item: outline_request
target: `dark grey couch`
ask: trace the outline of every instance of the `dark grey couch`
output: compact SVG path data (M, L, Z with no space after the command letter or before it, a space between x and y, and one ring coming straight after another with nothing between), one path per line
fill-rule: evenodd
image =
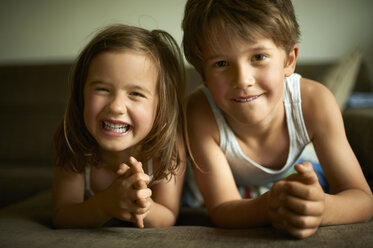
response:
M373 247L373 221L359 224L321 227L315 235L303 240L297 240L270 227L238 230L220 229L213 227L204 208L181 207L180 215L176 226L167 228L156 228L148 229L126 228L115 225L93 229L53 230L51 223L51 189L53 161L53 153L51 147L51 139L57 124L62 116L68 93L67 79L71 64L55 64L53 65L32 65L0 66L0 80L3 91L0 100L0 114L1 118L0 143L0 247L141 247L308 247ZM343 112L347 135L372 188L373 162L373 108L353 109L349 108ZM328 69L331 65L299 65L297 70L305 76L316 79ZM362 65L354 91L373 92L364 63ZM194 70L188 69L187 73L191 88L200 80Z

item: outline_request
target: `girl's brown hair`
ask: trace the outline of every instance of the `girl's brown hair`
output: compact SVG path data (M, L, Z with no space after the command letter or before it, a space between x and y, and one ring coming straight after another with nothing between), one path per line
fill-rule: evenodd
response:
M203 65L203 49L213 49L218 43L220 39L230 39L233 37L239 37L245 40L252 42L257 35L267 38L271 38L277 46L281 47L288 53L293 46L298 42L300 34L299 27L294 12L293 6L290 0L188 0L185 7L184 18L182 23L182 27L184 31L183 42L184 51L186 58L197 70L203 77L202 63ZM217 35L219 30L221 36Z
M59 125L55 134L54 143L56 154L56 165L81 173L87 163L98 165L100 159L98 145L86 128L83 117L84 104L83 91L87 76L89 66L94 57L105 51L123 51L127 50L136 51L144 54L152 60L158 71L157 87L159 98L156 117L152 128L148 135L138 145L138 153L133 155L139 160L144 162L155 157L159 162L158 168L154 173L154 178L158 180L175 174L180 162L177 146L178 139L183 137L184 123L185 72L181 54L176 42L168 33L160 30L149 31L141 28L119 24L107 27L97 34L82 51L74 64L70 84L70 95L63 119Z

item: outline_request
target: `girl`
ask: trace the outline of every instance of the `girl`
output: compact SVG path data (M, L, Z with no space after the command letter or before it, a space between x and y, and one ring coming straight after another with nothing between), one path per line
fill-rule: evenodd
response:
M79 55L74 67L71 91L64 118L57 129L55 137L56 159L53 186L53 223L56 228L98 227L103 225L113 218L134 223L140 227L153 227L174 225L178 212L186 157L183 140L184 68L178 47L172 37L165 32L157 30L149 31L140 28L123 25L113 25L98 33Z
M187 113L188 132L191 149L195 164L194 171L205 204L212 219L218 226L240 228L270 224L299 238L310 236L322 225L360 222L369 220L373 213L373 200L371 191L345 135L341 113L331 92L321 84L293 73L298 55L299 30L291 1L253 0L187 0L183 25L184 33L183 44L186 57L202 76L205 85L190 96ZM297 165L299 157L306 146L312 142L330 187L332 195L324 192L312 167L307 161ZM243 199L236 185L255 189L268 188L267 192L259 190L259 197L252 199ZM289 176L295 167L296 173Z

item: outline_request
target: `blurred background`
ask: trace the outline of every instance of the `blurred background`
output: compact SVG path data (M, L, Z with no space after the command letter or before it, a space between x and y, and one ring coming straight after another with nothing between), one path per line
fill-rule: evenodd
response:
M163 29L171 33L180 45L182 37L181 22L183 15L183 10L186 0L70 0L0 0L0 64L51 63L68 62L72 61L98 28L114 23L122 23L139 26L150 29L158 28ZM300 54L299 63L307 62L326 63L336 61L357 47L363 48L363 59L369 69L370 77L373 78L373 0L293 0L294 5L302 33L300 45Z

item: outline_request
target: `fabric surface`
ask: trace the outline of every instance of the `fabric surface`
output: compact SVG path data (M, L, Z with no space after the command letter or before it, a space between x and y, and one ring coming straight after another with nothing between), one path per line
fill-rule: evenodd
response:
M38 247L42 248L77 247L109 247L113 248L120 247L191 247L208 247L218 248L223 247L269 247L273 248L280 247L339 247L373 247L373 220L368 223L322 227L312 236L302 240L298 240L269 227L246 229L222 229L205 226L176 226L164 228L153 228L143 229L123 227L106 227L90 229L66 229L56 230L51 228L51 190L47 190L22 202L9 206L0 210L0 247L5 248ZM192 213L194 209L189 209L188 214Z

